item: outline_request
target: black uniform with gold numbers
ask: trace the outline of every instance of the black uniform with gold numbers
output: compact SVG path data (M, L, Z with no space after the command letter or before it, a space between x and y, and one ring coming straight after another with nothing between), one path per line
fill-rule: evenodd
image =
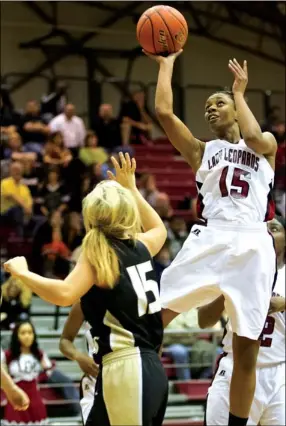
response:
M87 421L86 426L128 426L158 426L162 424L166 407L168 392L168 382L165 372L158 355L163 336L163 329L159 296L159 289L150 253L140 241L135 244L129 240L117 240L112 242L118 256L120 264L120 278L115 286L111 291L94 286L81 300L82 310L86 319L91 326L91 332L96 349L95 361L101 365L100 371L97 381L93 407Z

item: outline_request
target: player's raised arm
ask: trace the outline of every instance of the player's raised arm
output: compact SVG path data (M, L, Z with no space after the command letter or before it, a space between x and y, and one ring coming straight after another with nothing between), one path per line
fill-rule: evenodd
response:
M257 153L270 157L274 157L273 165L274 167L275 157L277 149L277 143L273 135L268 132L262 132L259 124L250 109L244 97L244 95L248 81L248 74L247 63L245 60L242 68L235 58L234 59L229 61L229 68L234 76L234 81L232 89L237 113L237 118L242 136L247 146Z
M195 172L199 169L203 156L205 144L196 138L194 136L187 127L173 112L173 96L171 84L174 64L175 60L183 50L180 51L167 57L151 55L145 52L147 56L155 60L159 65L159 72L155 98L155 108L158 119L172 144L182 155Z
M166 241L167 235L167 231L163 222L157 213L142 196L136 186L135 175L136 163L133 157L131 161L128 153L124 156L121 152L119 155L120 159L121 167L114 157L111 158L116 172L116 177L110 172L108 172L109 178L115 180L123 186L131 191L135 199L140 215L141 222L145 233L139 233L137 236L138 240L143 242L147 247L153 257L158 253Z

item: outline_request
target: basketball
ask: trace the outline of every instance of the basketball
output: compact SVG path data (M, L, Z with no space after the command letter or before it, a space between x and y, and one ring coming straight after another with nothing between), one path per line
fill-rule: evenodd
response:
M167 56L180 50L185 44L188 34L188 25L183 15L173 7L161 5L157 5L146 10L140 18L137 24L137 39L144 50L149 53L157 55Z

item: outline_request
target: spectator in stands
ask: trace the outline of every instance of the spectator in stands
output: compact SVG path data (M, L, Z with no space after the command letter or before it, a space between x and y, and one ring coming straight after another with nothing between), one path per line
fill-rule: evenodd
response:
M60 82L54 81L51 88L51 92L47 95L43 95L41 99L41 113L45 118L48 123L51 119L60 114L63 113L67 98L67 84L64 82Z
M140 144L145 143L151 139L151 132L153 127L152 123L152 119L150 117L150 113L146 104L145 91L140 90L133 93L131 100L123 103L121 109L119 116L120 117L121 127L122 142L123 146L130 143Z
M23 237L24 225L30 221L33 207L33 202L29 188L24 184L22 183L23 169L22 163L15 162L10 165L10 177L6 178L1 181L1 215L14 225L15 225L18 235Z
M169 219L168 234L168 238L170 242L170 247L171 259L173 260L181 249L188 235L187 227L186 223L184 219L178 216L174 216Z
M184 365L185 364L190 364L190 358L189 354L192 345L195 341L194 335L189 333L190 329L197 327L197 315L196 310L191 310L191 311L183 313L178 316L169 324L165 330L164 344L164 348L163 353L171 357L175 365L178 365L175 368L176 372L176 376L178 380L191 380L191 374L190 365ZM177 334L173 333L168 334L168 330L175 331L179 333ZM178 334L182 334L178 337ZM180 366L181 363L183 366Z
M104 179L102 171L102 165L97 164L93 164L90 169L91 185L92 188ZM109 167L107 166L105 165L105 167Z
M8 402L4 410L4 421L24 426L30 424L46 424L47 420L47 414L37 383L41 371L49 371L52 367L52 363L44 352L39 349L35 330L33 325L28 320L17 324L12 334L10 348L4 355L1 362L7 366L8 372L21 389L26 392L30 400L29 408L25 411L16 411L10 403Z
M84 123L82 119L76 115L75 106L72 104L67 104L64 109L64 113L60 114L51 120L49 127L52 132L61 132L63 136L64 142L66 148L70 149L75 157L78 155L78 149L84 145L84 140L86 132Z
M170 218L173 214L173 210L171 206L169 197L166 193L160 192L159 193L156 198L156 202L154 208L161 218L165 221L169 220Z
M19 133L15 132L9 133L9 134L7 142L7 146L4 149L4 154L3 152L4 159L7 159L17 161L23 161L27 159L36 159L37 157L36 153L30 152L26 146L23 146L22 139Z
M168 240L167 239L164 245L160 251L156 256L154 259L154 263L155 269L157 276L158 282L160 282L161 276L164 269L170 265L171 261L170 245L170 241Z
M154 175L147 173L146 173L141 176L139 183L140 192L142 195L146 200L152 207L155 207L157 198L159 191L156 186L156 181Z
M47 172L46 181L39 190L38 195L36 199L37 204L40 208L40 212L47 217L52 211L57 210L62 213L68 208L68 204L70 200L70 196L67 191L64 184L61 182L59 169L55 167L51 167Z
M100 147L98 147L98 139L96 134L92 131L88 131L85 138L84 147L80 148L79 155L79 159L83 162L85 166L89 166L95 163L99 164L103 164L104 163L108 160L108 156L104 148Z
M53 235L59 238L60 232L62 231L63 223L63 219L61 214L58 210L50 213L47 221L39 226L35 233L33 241L31 261L31 269L37 273L44 274L44 258L42 255L43 249L45 245L51 243L53 240Z
M62 231L63 241L69 249L70 250L72 251L82 244L82 242L84 235L83 227L82 223L81 216L79 213L75 212L71 212L65 217Z
M122 145L121 140L121 136L119 120L114 117L113 112L113 108L111 104L100 104L98 116L96 116L92 125L92 129L94 130L98 137L98 144L109 152L112 152L117 147Z
M22 161L23 167L23 175L22 182L29 188L31 195L33 199L37 196L40 183L42 182L44 177L43 173L43 169L40 164L36 162L33 158L27 157Z
M40 113L40 107L38 102L34 100L29 100L26 105L25 113L22 118L21 127L21 131L24 143L26 147L29 151L41 154L46 138L49 133L49 129L42 117Z
M5 140L9 135L10 133L17 132L19 124L19 115L16 114L14 110L13 105L7 92L2 90L0 94L0 106L1 128L0 126L1 133L1 141Z
M2 301L1 312L6 314L6 318L1 322L1 329L13 329L16 323L20 321L27 320L29 317L29 312L32 296L31 290L20 281L14 278L10 277L3 285L1 289L3 298Z
M69 165L73 157L70 150L64 146L64 142L62 134L59 132L55 132L50 135L44 148L43 155L43 160L45 164L52 165L56 165L66 167Z
M81 213L82 209L82 201L85 196L92 190L92 180L91 173L89 174L84 174L73 189L72 193L71 194L71 199L69 204L70 210L70 211L74 212ZM99 169L100 177L101 175L100 165L95 165L94 168L98 167Z

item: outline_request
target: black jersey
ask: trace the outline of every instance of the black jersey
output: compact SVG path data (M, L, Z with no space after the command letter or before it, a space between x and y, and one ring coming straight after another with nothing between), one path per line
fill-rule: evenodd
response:
M95 285L81 299L81 305L84 316L91 326L91 333L94 341L96 352L94 356L96 362L100 363L103 356L111 352L130 347L148 348L158 352L163 338L163 328L161 314L161 308L159 296L159 287L156 277L151 256L145 245L138 241L134 244L131 240L118 240L112 244L119 258L120 270L120 278L113 289L106 289L100 288Z

